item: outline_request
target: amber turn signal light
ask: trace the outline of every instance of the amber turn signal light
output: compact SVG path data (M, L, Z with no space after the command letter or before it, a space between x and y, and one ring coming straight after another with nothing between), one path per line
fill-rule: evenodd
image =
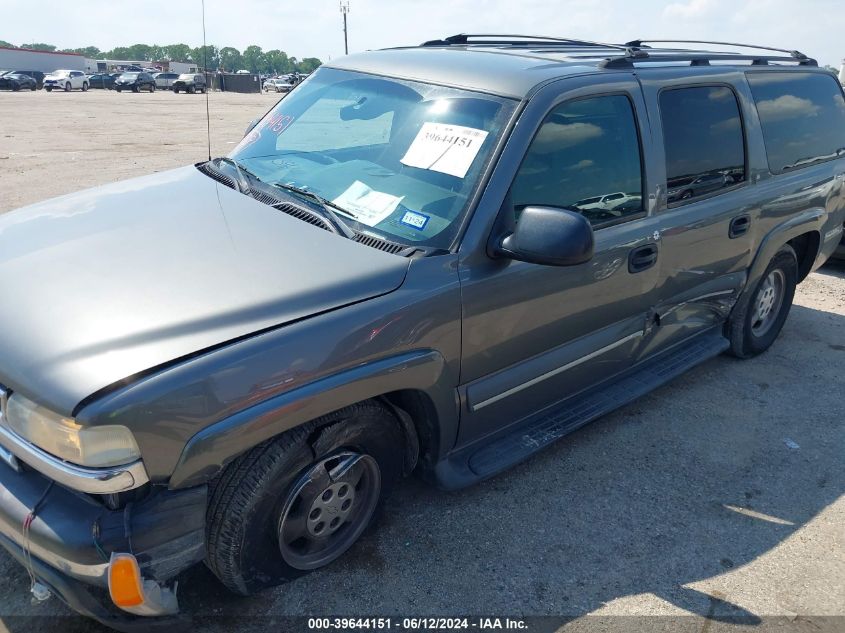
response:
M110 562L108 574L108 583L110 595L114 604L119 607L135 607L144 603L143 583L139 566L135 557L131 554L120 553L122 554L112 553Z

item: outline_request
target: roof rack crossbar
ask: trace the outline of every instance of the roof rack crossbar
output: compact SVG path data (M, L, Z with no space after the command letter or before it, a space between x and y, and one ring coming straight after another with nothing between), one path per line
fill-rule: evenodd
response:
M673 51L669 54L656 54L637 57L621 56L606 58L599 65L603 68L631 68L634 64L647 63L653 64L671 62L688 62L693 65L707 65L714 61L746 61L754 65L767 65L771 62L778 63L797 63L801 65L817 65L815 60L808 58L799 60L791 56L744 55L740 54L721 53L694 52L687 54Z
M552 36L537 36L513 34L471 34L461 33L438 40L425 41L421 46L442 46L471 44L470 39L480 40L478 44L518 45L535 46L539 45L548 46L580 46L609 48L627 52L631 47L624 45L569 38L564 38Z
M649 43L658 43L705 44L749 48L776 52L787 53L792 57L799 60L804 60L809 59L807 56L799 51L772 47L730 42L713 41L703 40L684 40L662 39L637 39L626 43L625 46L640 48Z

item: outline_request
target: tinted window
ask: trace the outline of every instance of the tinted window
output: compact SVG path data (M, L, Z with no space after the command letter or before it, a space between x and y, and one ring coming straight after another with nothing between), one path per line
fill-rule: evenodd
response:
M619 95L584 99L563 104L549 114L532 142L511 188L512 201L517 212L526 205L542 205L571 208L580 212L595 225L610 223L642 212L642 178L639 140L633 106L627 97Z
M845 154L845 100L836 80L831 76L813 73L774 72L770 73L749 73L748 78L761 122L770 167L773 172L779 173Z
M659 98L665 148L668 197L669 202L685 200L713 193L745 180L745 156L743 130L738 103L733 91L726 87L703 86L668 90L662 91Z

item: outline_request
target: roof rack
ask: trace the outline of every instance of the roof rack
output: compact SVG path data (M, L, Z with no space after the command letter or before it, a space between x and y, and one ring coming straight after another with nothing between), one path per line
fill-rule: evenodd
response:
M706 44L747 48L785 53L788 53L793 59L801 61L810 59L804 54L796 50L785 49L739 43L701 40L683 40L661 39L637 39L626 43L625 46L636 48L651 48L645 43L659 43Z
M531 46L564 46L610 48L628 52L632 47L627 45L613 44L577 39L548 36L538 36L511 34L470 34L462 33L441 39L424 42L421 46L426 47L475 44L490 45Z
M599 63L602 68L630 68L636 63L688 62L692 65L701 66L710 65L710 61L746 61L754 65L767 65L771 62L778 63L795 63L808 66L818 66L817 61L796 50L792 50L738 43L700 40L642 39L630 41L624 44L616 44L569 38L510 34L470 34L462 33L441 39L424 42L421 47L439 47L477 44L478 45L536 47L565 47L587 49L607 49L620 51L620 55L606 58ZM788 56L766 55L751 55L727 52L686 49L654 48L647 43L706 44L754 49L788 54Z

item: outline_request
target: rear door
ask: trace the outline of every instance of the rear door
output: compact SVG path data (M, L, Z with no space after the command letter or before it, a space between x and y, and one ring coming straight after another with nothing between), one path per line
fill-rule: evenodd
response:
M656 311L660 324L641 351L644 356L721 323L743 287L753 256L753 243L760 212L750 177L745 129L750 98L740 73L715 70L691 75L687 67L641 71L640 77L651 118L655 122L656 168L660 173L661 191L656 216L659 220L661 252Z
M488 257L485 244L490 232L481 234L485 243L463 250L460 268L463 302L461 389L463 406L460 443L465 443L495 431L628 368L646 327L658 274L659 246L653 238L653 220L648 213L648 181L643 159L651 145L649 127L639 86L631 73L563 80L545 88L527 105L491 180L505 193L491 204L500 209L498 222L517 222L521 208L527 205L553 206L579 211L593 223L596 244L594 258L588 263L563 268ZM618 193L630 203L619 209L585 202ZM499 196L488 188L488 197Z

